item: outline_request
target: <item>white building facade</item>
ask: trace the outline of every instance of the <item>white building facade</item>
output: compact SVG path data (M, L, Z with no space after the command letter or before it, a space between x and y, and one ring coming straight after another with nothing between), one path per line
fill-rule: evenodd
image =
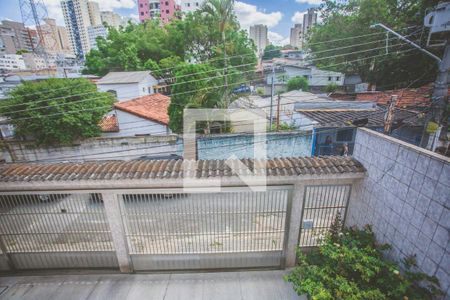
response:
M338 86L343 86L345 77L343 73L332 71L326 70L322 70L315 67L306 67L286 65L278 68L274 75L274 76L270 73L266 75L266 84L271 84L272 76L273 78L274 84L286 84L291 78L299 76L307 79L309 86L326 86L330 84L334 84Z
M89 26L88 28L88 32L90 47L92 49L97 49L97 45L96 38L98 37L102 37L106 39L108 32L107 28L102 25L97 25L95 26Z
M88 3L88 7L89 15L91 26L95 26L102 25L101 15L100 12L99 5L98 3L93 1L89 1Z
M26 69L26 65L24 59L22 55L12 54L4 54L0 56L0 70L24 70Z
M179 3L180 7L182 12L186 13L193 12L199 9L200 9L203 4L204 0L180 0Z
M295 24L293 28L290 29L290 45L298 49L302 49L303 45L302 26L302 24Z
M158 80L154 77L153 77L149 71L138 71L134 72L111 72L96 82L98 90L104 92L110 92L116 95L118 102L125 101L147 95L150 95L155 93L154 87L158 84Z

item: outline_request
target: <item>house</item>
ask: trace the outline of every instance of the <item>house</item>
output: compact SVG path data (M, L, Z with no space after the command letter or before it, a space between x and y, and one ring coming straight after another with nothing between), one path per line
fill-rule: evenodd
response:
M160 94L153 94L136 98L131 100L118 102L114 106L115 110L104 117L99 124L103 133L102 137L120 137L129 136L152 135L164 135L172 133L168 127L169 121L169 117L167 112L170 102L170 97Z
M117 97L118 101L124 101L147 95L153 94L155 93L154 86L158 85L158 80L148 71L134 71L132 72L111 72L106 75L96 82L98 90L104 92L111 92Z
M326 108L324 107L318 108L316 103L314 103L315 107L296 106L296 111L305 118L310 121L313 127L313 144L312 155L339 155L343 147L344 143L348 145L349 153L352 154L355 141L356 129L355 123L360 123L360 125L383 133L386 110L371 103L367 103L369 107L362 107L358 106L359 103L353 103L358 105L352 107L348 101L334 101L337 106ZM393 129L391 135L399 139L412 144L418 145L422 136L423 126L425 118L423 114L413 111L401 109L395 109L394 116Z
M285 85L291 78L299 76L307 79L308 83L311 88L322 88L330 84L334 84L338 86L343 86L345 77L343 73L332 71L326 70L322 70L315 67L307 67L295 65L286 65L282 66L278 66L275 71L274 76L270 71L266 73L265 80L267 85L271 85L272 81L272 76L274 84L281 84Z

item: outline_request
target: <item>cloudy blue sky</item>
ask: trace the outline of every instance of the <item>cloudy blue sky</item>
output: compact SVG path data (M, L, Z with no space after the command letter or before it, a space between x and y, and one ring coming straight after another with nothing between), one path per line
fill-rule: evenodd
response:
M235 10L242 27L247 29L250 25L257 24L266 24L269 28L269 39L275 44L285 44L289 43L289 30L295 22L301 22L303 13L310 7L317 6L322 0L246 0L242 1L236 1ZM137 18L137 0L97 0L102 10L113 10L122 15ZM20 21L21 18L19 4L19 0L0 0L0 19L10 19ZM56 19L59 24L64 24L60 7L60 0L43 0L47 7L49 16Z

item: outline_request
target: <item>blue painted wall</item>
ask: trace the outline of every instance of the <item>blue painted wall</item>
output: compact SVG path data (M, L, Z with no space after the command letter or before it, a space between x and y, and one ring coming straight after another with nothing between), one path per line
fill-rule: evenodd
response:
M227 159L233 154L240 158L253 158L254 147L253 145L254 139L253 135L223 135L204 137L200 137L197 142L198 148L198 159ZM309 132L285 133L275 133L266 135L267 143L267 158L287 157L306 156L311 156L312 142L312 134Z

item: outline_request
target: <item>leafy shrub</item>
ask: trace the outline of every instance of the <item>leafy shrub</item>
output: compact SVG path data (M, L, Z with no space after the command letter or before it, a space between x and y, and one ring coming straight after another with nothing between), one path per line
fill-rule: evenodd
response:
M308 91L309 89L308 80L305 78L300 76L296 76L288 80L287 85L287 89L288 91L297 90Z
M334 83L332 83L328 84L325 88L325 92L327 93L331 93L335 92L338 88L338 85Z
M372 228L368 225L362 229L352 228L346 228L339 232L334 229L324 240L322 245L316 250L306 255L298 252L299 264L285 279L293 284L294 289L298 295L307 294L309 299L320 300L337 299L374 300L391 299L418 300L433 299L441 294L438 280L423 273L413 271L416 262L412 257L403 261L404 270L401 272L398 264L388 260L383 256L383 251L389 249L389 245L377 243Z

